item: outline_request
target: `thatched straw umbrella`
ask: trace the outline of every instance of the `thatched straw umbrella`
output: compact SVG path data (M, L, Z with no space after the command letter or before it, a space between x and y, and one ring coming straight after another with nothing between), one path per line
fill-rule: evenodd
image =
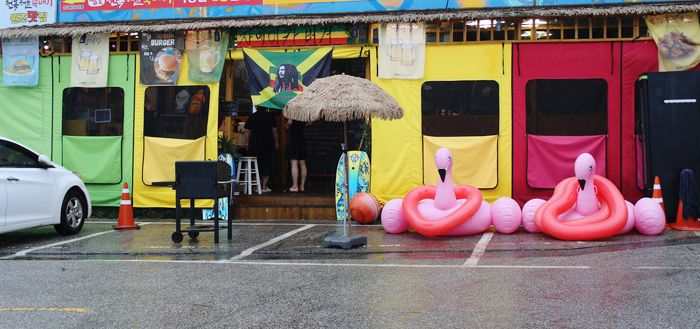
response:
M340 247L346 249L366 244L366 237L350 237L347 232L347 222L349 203L347 198L349 193L348 182L347 121L368 118L377 118L389 120L398 119L403 116L403 111L395 100L380 88L368 80L343 74L317 79L308 86L303 92L287 103L282 114L289 119L305 122L320 120L344 122L344 140L343 151L345 155L345 203L344 228L343 235L338 237L330 236L324 240L324 247Z
M402 110L393 98L376 85L366 79L345 75L336 75L328 77L317 79L299 95L287 103L283 112L284 116L291 119L304 122L316 121L322 119L328 121L343 122L371 117L388 120L401 118L403 114Z

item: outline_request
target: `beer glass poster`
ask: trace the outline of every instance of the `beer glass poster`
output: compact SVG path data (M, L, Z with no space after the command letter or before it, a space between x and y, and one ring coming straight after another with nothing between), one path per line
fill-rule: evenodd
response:
M72 43L71 83L73 87L107 87L109 56L109 34L88 34L78 37L74 37Z

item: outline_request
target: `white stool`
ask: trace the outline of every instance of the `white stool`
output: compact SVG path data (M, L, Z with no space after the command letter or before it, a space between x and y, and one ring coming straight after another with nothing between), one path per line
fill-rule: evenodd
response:
M258 168L257 157L241 157L238 162L236 178L237 182L244 185L243 193L248 194L253 194L253 187L256 187L258 194L262 194L262 192ZM241 174L243 174L243 179L241 179Z

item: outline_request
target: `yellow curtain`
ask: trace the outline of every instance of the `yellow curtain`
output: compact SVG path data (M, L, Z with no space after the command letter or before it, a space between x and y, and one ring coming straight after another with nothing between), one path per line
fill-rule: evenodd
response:
M424 181L426 185L435 185L439 177L434 159L434 155L439 148L444 147L449 148L453 156L453 163L452 178L454 183L458 185L471 185L478 188L489 189L496 187L498 183L497 160L497 147L498 135L488 136L448 137L442 137L424 136L423 141Z
M175 181L175 162L185 160L203 160L205 157L205 136L195 140L164 138L152 137L144 137L143 176L143 183L150 185L154 182L171 182Z
M502 196L510 196L512 189L512 167L511 54L511 44L477 44L475 45L430 45L426 47L426 62L424 79L418 80L378 79L377 74L376 49L372 49L369 57L372 81L381 87L396 99L404 111L404 118L395 121L372 120L372 167L371 192L383 202L393 198L403 198L409 190L425 183L434 184L434 180L424 182L424 167L429 171L427 164L432 161L432 155L425 155L431 160L424 163L422 130L421 125L421 86L425 81L493 80L499 84L499 134L496 141L497 147L497 161L485 161L479 164L486 171L497 171L497 185L486 184L482 192L486 200L492 201ZM434 140L434 144L445 147L440 140Z
M134 160L133 183L133 203L135 207L152 207L175 208L175 192L171 187L148 186L146 182L169 178L162 173L169 169L160 167L164 164L160 161L153 161L152 157L167 157L170 161L185 160L184 155L180 150L178 156L169 152L178 142L196 142L189 140L168 139L165 143L159 143L156 139L144 138L144 113L145 91L149 86L140 84L140 60L137 55L136 64L136 80L134 117ZM181 86L192 85L204 85L209 87L209 107L206 136L202 138L204 150L198 154L204 154L193 160L217 160L217 144L219 83L209 84L190 82L188 78L187 54L184 54L177 85ZM210 207L214 201L196 201L196 207ZM149 143L148 160L145 156L144 148ZM160 145L167 145L166 149L159 149ZM155 147L152 153L150 147ZM157 166L151 169L151 165Z

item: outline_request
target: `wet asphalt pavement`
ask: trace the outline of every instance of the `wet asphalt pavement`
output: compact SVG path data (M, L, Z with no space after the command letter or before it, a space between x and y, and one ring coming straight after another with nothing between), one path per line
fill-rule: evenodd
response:
M562 242L543 235L521 232L511 235L493 233L464 237L427 238L414 234L389 235L379 226L354 226L351 233L367 236L368 246L351 250L327 249L321 246L324 236L342 229L331 221L275 223L235 222L232 241L226 241L225 229L221 231L221 244L213 245L213 233L202 232L198 239L175 244L169 239L175 225L163 222L145 223L138 231L113 231L109 222L89 221L78 236L59 237L50 226L0 235L0 328L262 328L277 327L404 328L408 327L483 328L691 328L700 327L700 236L694 232L669 231L653 238L633 233L598 242Z

